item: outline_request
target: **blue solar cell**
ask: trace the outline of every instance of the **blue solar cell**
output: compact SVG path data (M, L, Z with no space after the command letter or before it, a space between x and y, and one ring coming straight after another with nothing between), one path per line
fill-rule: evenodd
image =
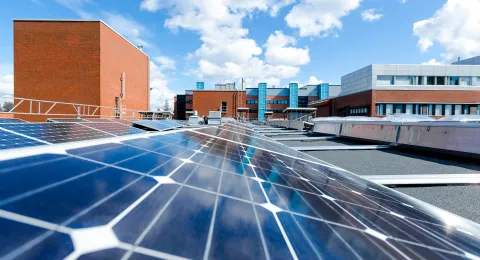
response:
M217 191L220 180L221 175L221 171L220 170L204 166L198 166L192 173L188 179L187 178L186 184L200 188L213 191Z
M123 145L119 145L113 148L111 148L109 144L105 145L95 146L95 149L91 149L94 151L80 154L81 157L101 162L109 164L114 164L131 158L146 153L146 151L134 147ZM75 150L70 150L71 153L75 153Z
M179 192L173 199L171 203L165 208L163 213L155 220L154 224L140 244L140 246L176 255L193 259L202 259L207 242L209 229L215 203L215 195L188 188L182 188ZM186 204L192 204L193 202L194 207L185 207Z
M17 148L33 146L43 145L46 144L29 138L18 135L4 131L0 129L0 150L6 149Z
M265 252L262 246L262 240L258 225L254 211L254 206L251 204L227 198L219 198L217 211L214 223L214 228L211 247L209 257L215 259L265 259Z
M165 120L141 120L139 121L134 121L133 124L138 126L147 128L158 131L164 131L180 127L183 126L177 123Z
M78 260L88 260L107 259L121 259L128 251L123 249L115 248L111 248L109 249L103 250L85 254L79 257Z
M136 157L123 161L117 164L117 166L128 169L133 170L138 172L147 173L153 170L171 160L171 157L154 153L146 153Z
M48 230L30 225L25 224L18 222L2 218L0 218L0 241L8 241L8 243L2 243L2 246L0 248L0 257L4 257L11 252L27 243L32 240L48 231Z

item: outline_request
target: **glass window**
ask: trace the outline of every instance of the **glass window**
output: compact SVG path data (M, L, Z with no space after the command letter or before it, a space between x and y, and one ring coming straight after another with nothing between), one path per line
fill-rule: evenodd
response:
M436 77L436 85L445 85L445 77Z
M437 116L441 116L443 113L443 105L439 104L436 104L435 106L434 115Z
M414 83L413 77L409 76L396 76L395 81L395 85L413 85L413 81Z
M471 77L459 77L459 85L465 86L468 85L472 85L471 82Z
M227 102L222 102L221 108L222 112L227 112Z
M473 77L473 81L472 85L479 86L480 86L480 77Z
M435 77L429 76L427 78L427 85L435 85Z
M455 77L449 77L449 85L459 85L459 77L453 76Z
M418 76L417 79L417 85L424 85L424 81L423 78L425 77L421 76Z
M393 85L393 78L395 77L391 76L386 76L381 75L377 76L377 85Z
M401 104L395 104L394 107L394 114L399 114L404 113L405 107L405 105Z

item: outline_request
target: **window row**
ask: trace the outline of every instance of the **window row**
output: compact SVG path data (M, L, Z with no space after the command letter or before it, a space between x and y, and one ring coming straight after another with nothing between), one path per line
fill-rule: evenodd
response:
M258 104L258 100L246 100L246 104Z
M395 114L412 114L434 116L463 115L480 115L480 105L474 104L376 104L376 116L383 116Z
M447 76L449 77L441 76L399 76L377 75L377 85L383 85L381 86L390 85L399 85L403 86L408 85L440 85L444 86L446 85L469 86L480 86L480 77L460 76Z
M288 104L288 100L267 100L267 104Z
M360 115L367 115L368 113L368 108L364 107L362 108L350 108L349 112L351 116Z

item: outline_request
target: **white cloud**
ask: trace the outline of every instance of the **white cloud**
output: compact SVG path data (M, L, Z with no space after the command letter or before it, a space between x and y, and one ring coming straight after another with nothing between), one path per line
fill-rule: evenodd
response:
M422 65L442 65L443 63L439 61L436 60L436 59L432 59L426 62L423 62Z
M296 46L296 39L293 37L285 35L282 31L275 31L275 34L270 35L265 46L266 46L265 58L267 63L274 65L285 65L296 66L308 64L310 62L309 51L308 47L304 48L300 48L290 47L289 46Z
M401 3L404 4L408 1L406 0L400 0Z
M198 33L203 43L196 51L188 55L187 60L196 61L197 67L190 72L201 78L210 78L218 80L245 78L248 87L259 81L269 81L279 84L280 80L296 76L300 70L297 66L309 63L308 48L303 49L292 47L295 41L291 42L289 36L283 36L290 41L282 45L265 45L269 58L264 61L259 56L265 51L255 40L248 37L249 30L243 27L243 20L259 12L267 12L272 16L276 15L279 9L293 3L295 0L245 0L241 1L235 0L185 0L181 1L169 0L144 0L140 5L141 9L153 12L162 9L166 9L170 17L163 23L165 27L177 32L183 29ZM280 55L281 49L287 52Z
M136 45L141 45L147 48L153 46L149 42L144 39L145 36L149 36L151 33L142 25L133 19L125 16L121 14L116 13L102 12L102 19L110 26L119 33Z
M325 37L331 34L336 29L342 29L342 23L340 19L359 7L361 0L302 0L301 2L293 7L285 19L289 27L299 29L299 35L303 37L314 36L321 37Z
M57 2L70 9L83 19L87 20L91 20L96 19L94 15L84 10L84 5L92 2L89 0L57 0Z
M428 19L416 22L413 26L413 34L419 38L418 42L418 46L423 53L436 43L440 44L446 51L441 55L447 62L455 60L457 57L468 58L480 54L480 15L477 14L480 9L480 1L476 0L447 0L449 1L436 11L434 15Z
M172 61L169 57L160 56L162 57L157 57L150 61L150 89L151 87L150 96L150 110L157 110L159 107L162 111L166 100L169 104L173 110L173 104L175 93L168 88L169 79L166 73L168 70L172 70L176 67L172 66Z
M13 74L2 74L4 75L0 75L0 97L6 95L13 95L13 85L14 87L13 80Z
M310 76L308 81L306 85L317 85L325 82L323 81L318 79L314 76Z
M364 21L373 22L379 20L383 17L383 14L375 13L379 11L378 10L373 8L372 9L368 9L364 11L361 14L363 22Z

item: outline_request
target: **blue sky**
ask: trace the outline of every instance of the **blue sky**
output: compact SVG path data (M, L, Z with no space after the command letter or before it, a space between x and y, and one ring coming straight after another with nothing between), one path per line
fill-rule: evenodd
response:
M478 15L480 1L476 0L292 0L133 0L126 1L103 0L19 0L0 2L0 87L0 94L9 93L13 82L13 19L33 18L52 19L101 19L134 43L145 45L144 51L151 57L151 69L152 102L161 104L166 99L171 99L173 95L195 87L195 81L205 81L208 89L216 82L234 81L239 82L240 77L245 77L248 86L256 86L258 82L267 82L271 85L283 86L295 80L302 84L324 82L339 84L341 76L372 63L448 63L460 56L464 58L480 54L480 19Z

